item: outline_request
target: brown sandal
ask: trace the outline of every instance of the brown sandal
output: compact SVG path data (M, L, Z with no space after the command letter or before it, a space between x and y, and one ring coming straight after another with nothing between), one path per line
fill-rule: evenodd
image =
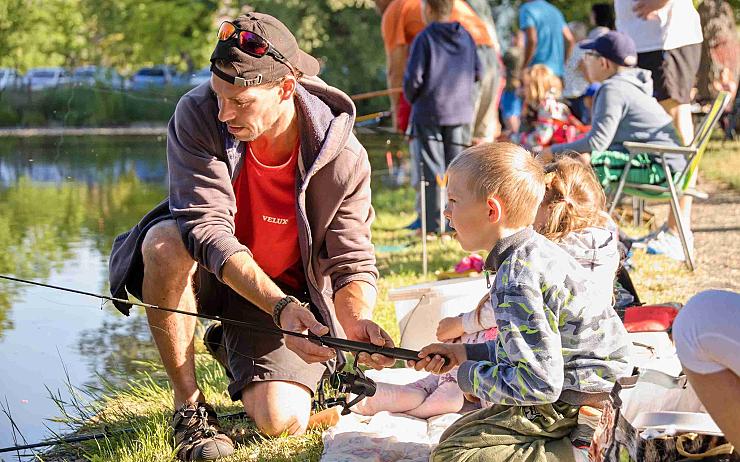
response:
M174 432L174 440L178 459L184 461L214 460L229 456L234 453L234 446L232 440L220 429L216 412L210 405L203 403L186 403L173 414L172 425Z

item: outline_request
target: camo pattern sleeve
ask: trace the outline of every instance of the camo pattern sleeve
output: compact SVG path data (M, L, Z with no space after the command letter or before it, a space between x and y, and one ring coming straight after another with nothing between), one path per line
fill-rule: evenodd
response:
M486 262L488 268L497 271L491 293L499 334L496 340L487 344L489 356L487 361L465 361L458 370L458 383L462 389L492 403L514 405L538 405L565 399L564 391L574 392L579 395L608 392L617 378L629 374L631 369L627 361L630 342L621 321L609 303L602 297L590 274L573 257L539 234L527 230L497 243Z
M558 330L557 315L545 304L539 282L534 279L535 274L530 270L528 262L517 258L506 259L498 270L491 299L494 303L499 335L493 346L493 360L478 362L468 361L462 364L457 375L462 390L494 403L512 405L533 405L555 402L562 392L564 368L560 336ZM565 292L562 299L567 300Z

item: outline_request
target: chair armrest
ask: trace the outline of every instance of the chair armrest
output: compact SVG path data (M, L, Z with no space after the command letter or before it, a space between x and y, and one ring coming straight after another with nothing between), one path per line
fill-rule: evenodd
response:
M680 154L687 156L696 152L696 148L692 147L670 146L661 145L646 143L624 141L623 146L631 153L646 153L661 154L665 153L676 154Z

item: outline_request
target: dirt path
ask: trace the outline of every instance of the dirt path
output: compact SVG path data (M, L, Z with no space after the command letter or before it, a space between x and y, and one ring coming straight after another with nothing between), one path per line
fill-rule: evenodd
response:
M684 302L697 292L708 289L727 289L740 292L740 192L712 182L701 182L699 189L708 193L710 199L694 201L692 226L695 240L696 270L691 274L684 265L663 257L643 255L639 254L635 256L635 280L640 296L648 303L666 301L677 301ZM648 209L656 214L656 223L663 223L667 217L669 205L648 205Z

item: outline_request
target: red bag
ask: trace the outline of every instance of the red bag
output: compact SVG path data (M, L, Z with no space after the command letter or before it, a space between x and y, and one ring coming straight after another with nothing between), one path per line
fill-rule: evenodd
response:
M671 326L679 311L681 305L675 304L664 304L662 305L651 305L635 306L626 308L624 318L624 324L628 332L665 332L670 330Z

